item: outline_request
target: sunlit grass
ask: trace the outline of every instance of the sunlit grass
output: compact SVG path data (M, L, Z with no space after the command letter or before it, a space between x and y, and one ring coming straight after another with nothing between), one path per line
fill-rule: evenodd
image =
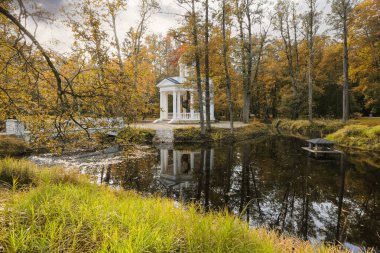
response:
M351 120L346 124L342 124L341 120L333 120L317 119L312 122L305 120L293 120L283 119L277 120L272 123L272 126L285 132L300 135L309 138L314 138L319 137L326 138L333 141L342 146L359 149L373 151L380 151L380 118L360 118Z
M380 124L380 119L378 116L377 118L375 117L369 118L371 117L366 117L368 118L364 118L354 119L349 121L349 124L360 124L368 126L379 126Z
M340 250L336 247L314 246L307 242L293 238L281 236L274 232L262 229L250 229L247 224L236 217L226 213L204 213L199 211L199 207L194 205L182 205L170 200L157 197L143 197L133 192L117 191L106 187L91 184L83 178L77 175L63 177L58 170L50 171L36 167L29 163L30 171L26 167L28 162L24 161L20 162L14 161L14 166L11 170L12 159L8 159L4 162L0 162L0 167L7 166L6 172L17 178L31 178L29 188L23 188L12 192L7 188L0 189L0 191L6 193L6 200L0 201L0 220L2 224L0 228L0 251L11 252L293 252L336 252ZM40 175L44 179L37 179Z
M207 142L231 141L236 141L245 140L248 138L253 138L269 134L269 127L265 124L258 122L253 122L248 125L243 127L239 127L234 129L234 133L232 136L230 129L226 128L212 128L210 132L205 134L207 136L201 136L200 128L196 127L191 127L176 129L174 130L174 134L175 142L179 143L198 142Z
M48 169L42 169L36 165L26 160L18 160L10 158L6 158L4 159L0 159L0 188L17 190L20 189L28 189L31 187L53 183L69 182L73 184L79 184L87 181L85 177L74 173L66 171L62 168L56 167Z
M272 126L278 129L289 132L293 134L297 134L309 137L322 137L328 134L336 131L344 126L344 125L341 121L337 120L316 119L311 122L308 120L298 120L281 119L273 121Z
M346 146L346 147L362 149L376 151L380 151L380 125L375 126L371 127L372 126L358 125L348 125L334 133L327 136L327 139L335 141L339 143L339 145Z

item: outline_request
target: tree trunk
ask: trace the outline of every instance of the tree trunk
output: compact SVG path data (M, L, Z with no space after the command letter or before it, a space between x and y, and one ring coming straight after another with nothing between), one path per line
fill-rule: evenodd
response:
M309 121L313 121L313 53L314 31L314 4L313 0L310 0L309 5L310 11L309 9L308 26L308 57L309 55L308 64L308 117Z
M227 56L228 58L228 48L226 38L226 10L225 1L227 0L223 0L222 11L222 23L223 43L223 55L224 63L226 90L229 107L230 127L230 131L232 135L234 133L233 120L233 107L231 89L231 82L229 72L228 61Z
M248 27L248 38L247 53L248 57L247 70L247 80L245 83L244 87L243 106L243 119L244 123L249 123L250 113L251 92L252 78L252 68L253 64L252 53L252 23L251 19L250 8L248 4L245 7L246 14Z
M201 135L205 135L204 113L203 108L203 98L202 83L201 79L200 60L200 55L198 41L198 32L196 19L195 6L195 0L192 0L192 19L193 25L192 23L193 29L193 45L195 48L195 54L196 74L196 78L198 94L199 106L200 119Z
M349 117L349 90L348 69L348 54L347 35L348 31L347 30L347 17L346 12L343 18L343 75L344 79L343 90L343 115L342 119L345 124L348 121Z
M111 13L112 21L113 31L115 39L115 44L117 52L118 62L121 73L122 72L124 71L124 65L122 60L121 51L119 40L117 35L116 22L116 15L115 13Z
M207 131L211 131L211 127L210 108L210 84L209 57L209 2L210 1L206 0L205 5L206 10L205 19L205 79L206 77L205 84L205 88L206 116L206 127Z

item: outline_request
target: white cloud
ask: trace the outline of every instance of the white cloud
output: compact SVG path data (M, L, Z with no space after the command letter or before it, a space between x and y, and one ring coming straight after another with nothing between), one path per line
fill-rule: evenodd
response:
M57 19L53 24L49 24L40 22L38 26L37 39L46 47L57 51L61 53L69 52L74 39L71 30L65 26L58 12L59 8L63 7L67 8L69 0L55 0L42 2L41 3L43 7L57 15ZM149 21L148 26L149 32L165 34L169 29L174 27L178 24L178 20L177 16L171 13L179 13L183 10L176 4L176 0L160 0L161 11L153 14ZM122 42L127 31L132 27L136 27L139 20L139 0L129 0L127 3L127 11L120 12L117 19L117 30L119 38Z
M63 24L62 17L59 18L58 10L62 7L69 8L67 3L74 1L81 1L79 0L42 0L41 5L48 10L54 13L57 13L57 20L52 24L40 23L37 34L37 38L44 46L62 53L69 52L74 39L71 30ZM148 25L148 32L159 33L165 34L169 29L177 27L181 17L174 14L182 14L185 10L177 5L177 0L158 0L162 8L150 18ZM117 21L117 30L120 41L122 41L125 37L126 32L132 27L136 27L139 18L138 10L139 0L127 0L127 11L120 12ZM328 0L317 0L318 9L326 14L329 10ZM294 0L300 4L299 9L301 11L305 10L305 0ZM320 32L325 30L327 26L322 26ZM218 4L218 0L214 0L214 7ZM112 37L112 33L110 30L110 34Z

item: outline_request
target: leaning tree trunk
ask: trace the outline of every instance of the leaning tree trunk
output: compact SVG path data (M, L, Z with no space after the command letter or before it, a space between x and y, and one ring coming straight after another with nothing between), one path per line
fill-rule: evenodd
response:
M203 108L203 98L202 83L201 79L200 60L200 55L198 41L198 32L196 20L195 5L195 0L192 0L192 19L193 25L192 23L193 33L193 45L195 48L195 54L196 74L196 78L198 94L199 105L200 119L201 135L205 135L204 113Z

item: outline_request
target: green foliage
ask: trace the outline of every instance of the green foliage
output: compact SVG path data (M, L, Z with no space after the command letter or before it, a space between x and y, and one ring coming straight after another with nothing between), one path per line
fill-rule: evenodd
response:
M171 200L154 197L143 197L132 192L119 191L85 182L62 180L60 182L41 180L45 182L27 192L17 191L11 194L7 193L8 198L4 203L0 216L3 225L0 228L0 249L9 252L290 252L339 252L338 248L314 245L292 238L286 238L274 232L258 228L250 229L248 224L225 212L221 213L199 213L199 207L194 205L186 206L176 204ZM62 177L46 169L40 168L42 177L49 171L52 178L58 178ZM15 174L19 169L14 166ZM35 165L29 164L33 169ZM12 164L12 159L7 161ZM23 166L27 166L25 160Z
M380 125L375 126L371 127L372 126L356 125L349 125L341 129L334 133L327 136L327 139L338 142L340 145L352 148L362 149L367 150L376 151L380 151Z
M3 156L20 156L28 154L32 151L27 144L22 140L15 137L5 136L0 136L0 155Z
M127 127L121 131L120 132L117 137L117 142L123 145L139 144L148 143L152 143L153 139L155 135L155 130L142 128Z

